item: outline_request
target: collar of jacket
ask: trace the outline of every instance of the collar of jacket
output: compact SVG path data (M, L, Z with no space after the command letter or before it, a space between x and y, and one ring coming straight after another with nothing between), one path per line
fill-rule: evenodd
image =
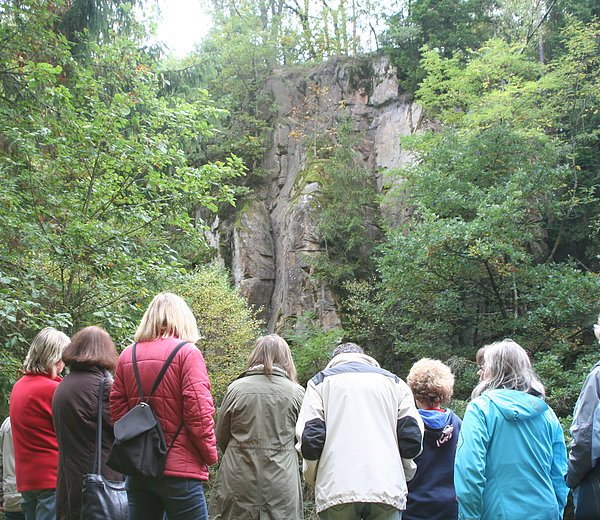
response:
M246 371L239 376L238 379L248 376L257 375L265 375L264 366L263 364L251 367ZM272 375L277 376L285 377L289 379L287 372L278 366L272 366Z
M329 368L340 365L345 363L358 362L371 365L379 368L380 366L378 362L373 358L365 354L353 353L342 353L334 357L328 364L326 368Z

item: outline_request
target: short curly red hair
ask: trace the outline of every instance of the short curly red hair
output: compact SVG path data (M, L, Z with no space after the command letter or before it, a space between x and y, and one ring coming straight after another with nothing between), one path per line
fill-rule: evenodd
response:
M454 376L449 367L440 361L427 358L423 358L415 363L412 367L407 378L407 383L411 389L416 400L429 407L437 407L448 403L453 394L454 380Z

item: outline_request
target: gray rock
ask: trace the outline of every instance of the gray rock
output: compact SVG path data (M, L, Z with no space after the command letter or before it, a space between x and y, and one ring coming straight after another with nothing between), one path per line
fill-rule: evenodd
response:
M312 276L315 264L324 252L324 245L319 237L318 224L320 185L318 179L311 178L309 159L318 143L316 136L329 131L347 118L361 138L356 148L356 164L370 169L379 191L387 190L399 181L385 172L410 162L410 156L402 150L399 138L419 130L422 125L420 109L399 95L394 69L386 57L373 57L366 66L364 60L341 57L332 59L309 70L278 71L267 82L266 87L270 92L277 111L271 143L265 153L262 166L267 172L263 182L239 208L235 219L221 223L217 231L230 238L232 271L234 280L250 303L262 307L264 317L270 331L282 331L308 312L314 315L320 326L326 329L340 325L339 304L330 288ZM397 204L388 204L379 208L384 218L393 225L403 221L411 215L400 199ZM378 230L373 220L364 223L374 236ZM223 241L213 239L223 247Z

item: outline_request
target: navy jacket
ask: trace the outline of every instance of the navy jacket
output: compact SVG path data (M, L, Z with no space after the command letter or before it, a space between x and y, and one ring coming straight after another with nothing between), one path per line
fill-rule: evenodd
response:
M458 505L455 492L453 475L455 454L462 420L452 411L448 410L444 413L439 411L418 409L425 426L423 449L422 453L415 459L417 470L415 476L408 484L408 497L406 510L402 515L403 520L455 520L458 516Z

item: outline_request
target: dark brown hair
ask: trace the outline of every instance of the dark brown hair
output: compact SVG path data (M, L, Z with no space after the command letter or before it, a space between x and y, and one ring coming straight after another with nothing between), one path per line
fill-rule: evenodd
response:
M95 366L112 371L115 369L118 358L118 354L114 344L109 334L103 329L97 326L89 326L80 330L72 337L71 342L64 350L62 356L62 360L67 366L80 365Z

